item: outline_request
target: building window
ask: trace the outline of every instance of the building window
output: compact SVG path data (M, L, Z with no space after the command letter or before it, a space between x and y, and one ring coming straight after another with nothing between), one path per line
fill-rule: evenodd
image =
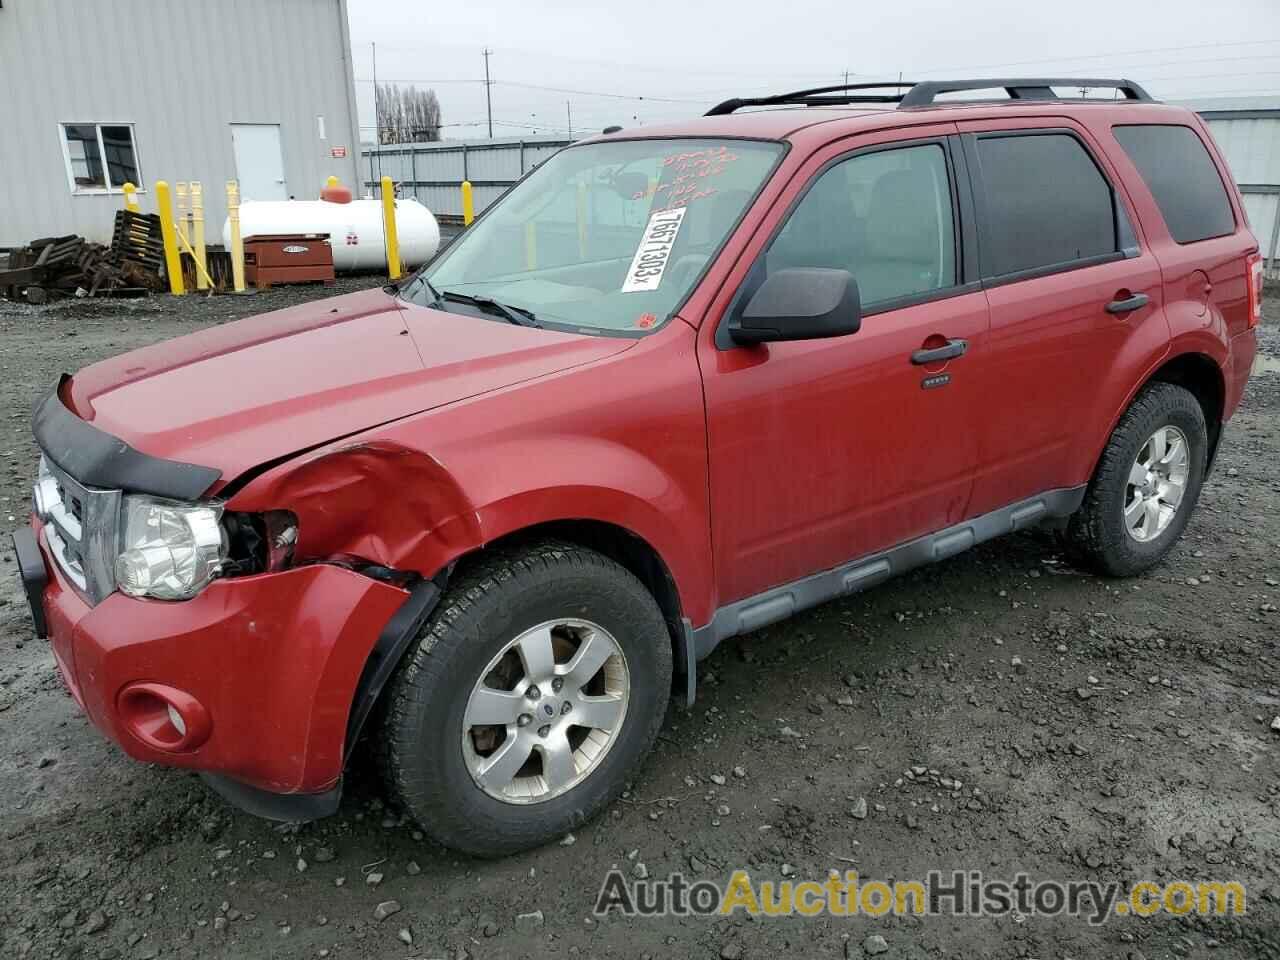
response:
M61 124L63 143L69 183L73 193L119 192L125 182L130 182L141 188L140 173L132 126L120 124Z

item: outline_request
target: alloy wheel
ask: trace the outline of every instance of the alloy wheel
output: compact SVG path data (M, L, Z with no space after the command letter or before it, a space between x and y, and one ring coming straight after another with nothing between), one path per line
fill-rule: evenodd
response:
M1149 542L1162 534L1175 517L1185 494L1190 468L1190 451L1187 437L1176 427L1167 424L1157 429L1141 448L1129 473L1123 509L1124 525L1128 535L1138 542Z
M472 688L463 717L462 746L465 762L474 781L487 795L508 803L524 804L543 802L570 791L594 771L615 742L625 719L630 696L630 678L626 658L616 639L600 625L576 618L547 621L518 634L492 659Z

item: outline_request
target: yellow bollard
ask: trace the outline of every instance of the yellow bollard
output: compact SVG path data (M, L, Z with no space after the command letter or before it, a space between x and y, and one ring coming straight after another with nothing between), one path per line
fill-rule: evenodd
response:
M193 248L197 269L197 286L199 290L208 290L211 286L208 268L205 239L205 227L202 190L202 183L193 180L190 184L190 198L193 233Z
M525 225L525 234L526 260L527 270L532 271L537 269L537 240L536 225L534 221L528 221Z
M475 217L474 212L474 193L472 184L468 181L464 181L461 185L463 217L464 221L464 225L469 226L473 221Z
M233 288L236 293L244 293L245 286L244 253L240 222L240 206L238 182L230 179L226 185L227 204L230 229L230 241L233 277Z
M389 277L393 280L399 279L402 274L398 243L398 237L396 225L394 185L390 176L382 176L381 183L385 245Z
M125 210L135 213L140 212L140 207L137 200L137 187L131 182L127 182L123 184L122 189Z
M172 202L168 183L162 180L155 183L157 209L161 224L167 274L171 293L175 295L184 295L184 289L180 258L174 223Z
M187 182L177 182L174 187L176 206L176 213L178 229L178 235L183 246L190 246L190 236L188 219L189 201L189 190Z
M329 188L338 186L340 182L338 177L334 175L329 175L326 180L326 187L330 187Z

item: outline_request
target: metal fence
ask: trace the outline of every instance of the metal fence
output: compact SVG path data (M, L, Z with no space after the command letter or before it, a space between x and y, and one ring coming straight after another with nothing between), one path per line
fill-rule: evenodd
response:
M1268 279L1280 279L1280 185L1260 184L1239 184L1243 196L1247 214L1265 260L1265 274Z
M362 163L365 189L376 195L381 176L389 176L399 185L400 195L417 199L437 216L461 218L462 214L461 183L469 179L474 189L475 213L479 213L531 169L571 142L565 138L532 136L520 138L379 145L364 145Z
M1208 108L1199 110L1225 155L1242 194L1247 215L1267 264L1266 271L1269 278L1280 278L1280 102L1272 98L1252 98L1232 103L1218 102Z
M376 196L380 178L386 174L399 184L400 195L417 199L439 217L456 220L462 218L461 183L469 179L474 189L475 213L480 213L529 170L572 141L558 136L528 136L513 138L363 146L362 167L365 189ZM1244 197L1246 209L1267 263L1267 276L1280 279L1280 109L1201 111L1227 154Z

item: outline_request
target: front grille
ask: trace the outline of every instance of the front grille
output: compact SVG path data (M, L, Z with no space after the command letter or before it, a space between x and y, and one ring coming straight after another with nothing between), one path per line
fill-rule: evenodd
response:
M122 491L87 487L65 472L47 457L42 458L35 494L36 512L45 524L44 531L47 544L59 567L80 594L95 606L114 591L114 561L118 551L118 533Z

